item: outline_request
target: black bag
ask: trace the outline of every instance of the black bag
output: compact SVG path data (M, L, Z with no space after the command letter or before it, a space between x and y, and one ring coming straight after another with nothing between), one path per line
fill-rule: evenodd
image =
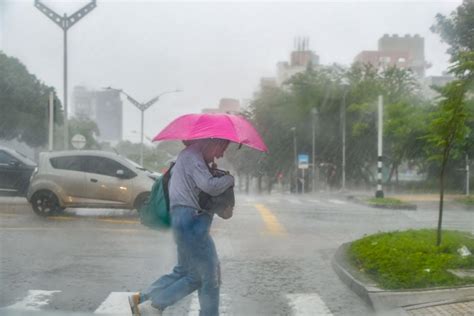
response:
M234 193L233 186L231 186L221 194L217 196L212 196L205 192L201 191L198 196L199 200L199 204L200 208L206 211L214 213L224 219L232 218L232 211L235 204L235 197ZM216 177L221 177L229 173L223 170L215 169L210 169L211 173Z

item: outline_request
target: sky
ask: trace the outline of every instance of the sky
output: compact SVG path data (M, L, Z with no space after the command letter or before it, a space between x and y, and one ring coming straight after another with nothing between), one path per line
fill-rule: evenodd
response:
M185 113L199 113L202 108L217 107L220 98L251 99L259 84L260 78L276 76L276 62L288 60L296 37L310 38L309 48L320 56L320 63L349 65L361 50L377 50L377 40L385 34L418 34L425 38L425 57L432 65L426 75L440 75L448 66L447 46L440 41L439 36L429 30L437 13L448 14L461 4L461 0L430 1L317 1L287 2L216 1L210 2L97 0L97 7L70 29L68 35L69 105L74 85L83 85L95 90L109 86L122 89L139 101L145 102L164 91L180 89L180 93L165 95L145 113L145 136L152 138L173 119ZM55 87L61 99L63 94L63 35L61 29L33 6L34 0L0 0L0 49L24 63L30 72L47 84ZM124 138L139 142L140 112L124 98ZM89 1L58 1L42 0L42 2L58 13L71 14Z

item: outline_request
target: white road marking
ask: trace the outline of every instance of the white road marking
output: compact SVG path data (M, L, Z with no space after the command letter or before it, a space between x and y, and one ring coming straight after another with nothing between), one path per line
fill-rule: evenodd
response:
M134 214L137 212L133 210L123 209L111 209L101 208L97 209L77 208L69 208L66 210L69 214L70 213L74 214L78 216L88 216L92 217L97 216L122 216Z
M197 292L192 293L191 303L190 301L188 316L199 316L200 306L198 297ZM228 308L230 304L229 303L230 299L229 298L226 294L220 294L219 314L224 316L226 315L230 315L229 312Z
M332 199L329 200L329 201L336 204L348 204L346 202L338 200Z
M94 312L96 314L120 315L131 315L130 307L128 301L128 297L135 292L111 292L109 295Z
M44 306L48 305L53 294L61 292L57 290L53 291L35 290L29 290L27 296L22 300L12 305L6 307L5 309L23 310L32 311L39 311Z
M290 294L286 295L287 299L289 300L289 304L292 309L294 316L311 316L315 315L322 316L332 316L332 313L317 293L309 293L307 294Z
M289 202L293 204L299 204L299 205L303 204L303 202L297 199L291 198L287 200L289 201Z

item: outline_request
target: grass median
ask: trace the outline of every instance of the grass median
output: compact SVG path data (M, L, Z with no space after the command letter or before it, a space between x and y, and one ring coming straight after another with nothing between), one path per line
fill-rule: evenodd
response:
M474 269L474 255L463 256L457 251L464 246L474 254L474 236L468 233L456 231L443 231L442 245L436 247L436 230L422 229L424 230L413 230L381 233L365 237L352 243L349 249L349 256L352 262L360 272L368 275L382 289L413 289L451 286L474 285L474 277L461 278L448 271L457 269L470 270Z
M457 201L461 203L469 206L473 206L474 208L474 195L469 195L458 199Z

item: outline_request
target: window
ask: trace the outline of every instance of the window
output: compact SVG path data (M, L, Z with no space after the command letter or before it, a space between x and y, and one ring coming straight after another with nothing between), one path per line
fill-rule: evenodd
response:
M77 156L69 156L67 157L61 157L51 158L50 161L53 168L67 170L78 171L82 171L81 164L81 157Z
M4 151L0 151L0 164L8 165L13 162L16 162L19 161Z
M131 171L127 168L121 164L111 159L102 157L88 156L84 156L84 172L99 174L103 175L117 177L117 170L123 170L125 175L130 175Z

